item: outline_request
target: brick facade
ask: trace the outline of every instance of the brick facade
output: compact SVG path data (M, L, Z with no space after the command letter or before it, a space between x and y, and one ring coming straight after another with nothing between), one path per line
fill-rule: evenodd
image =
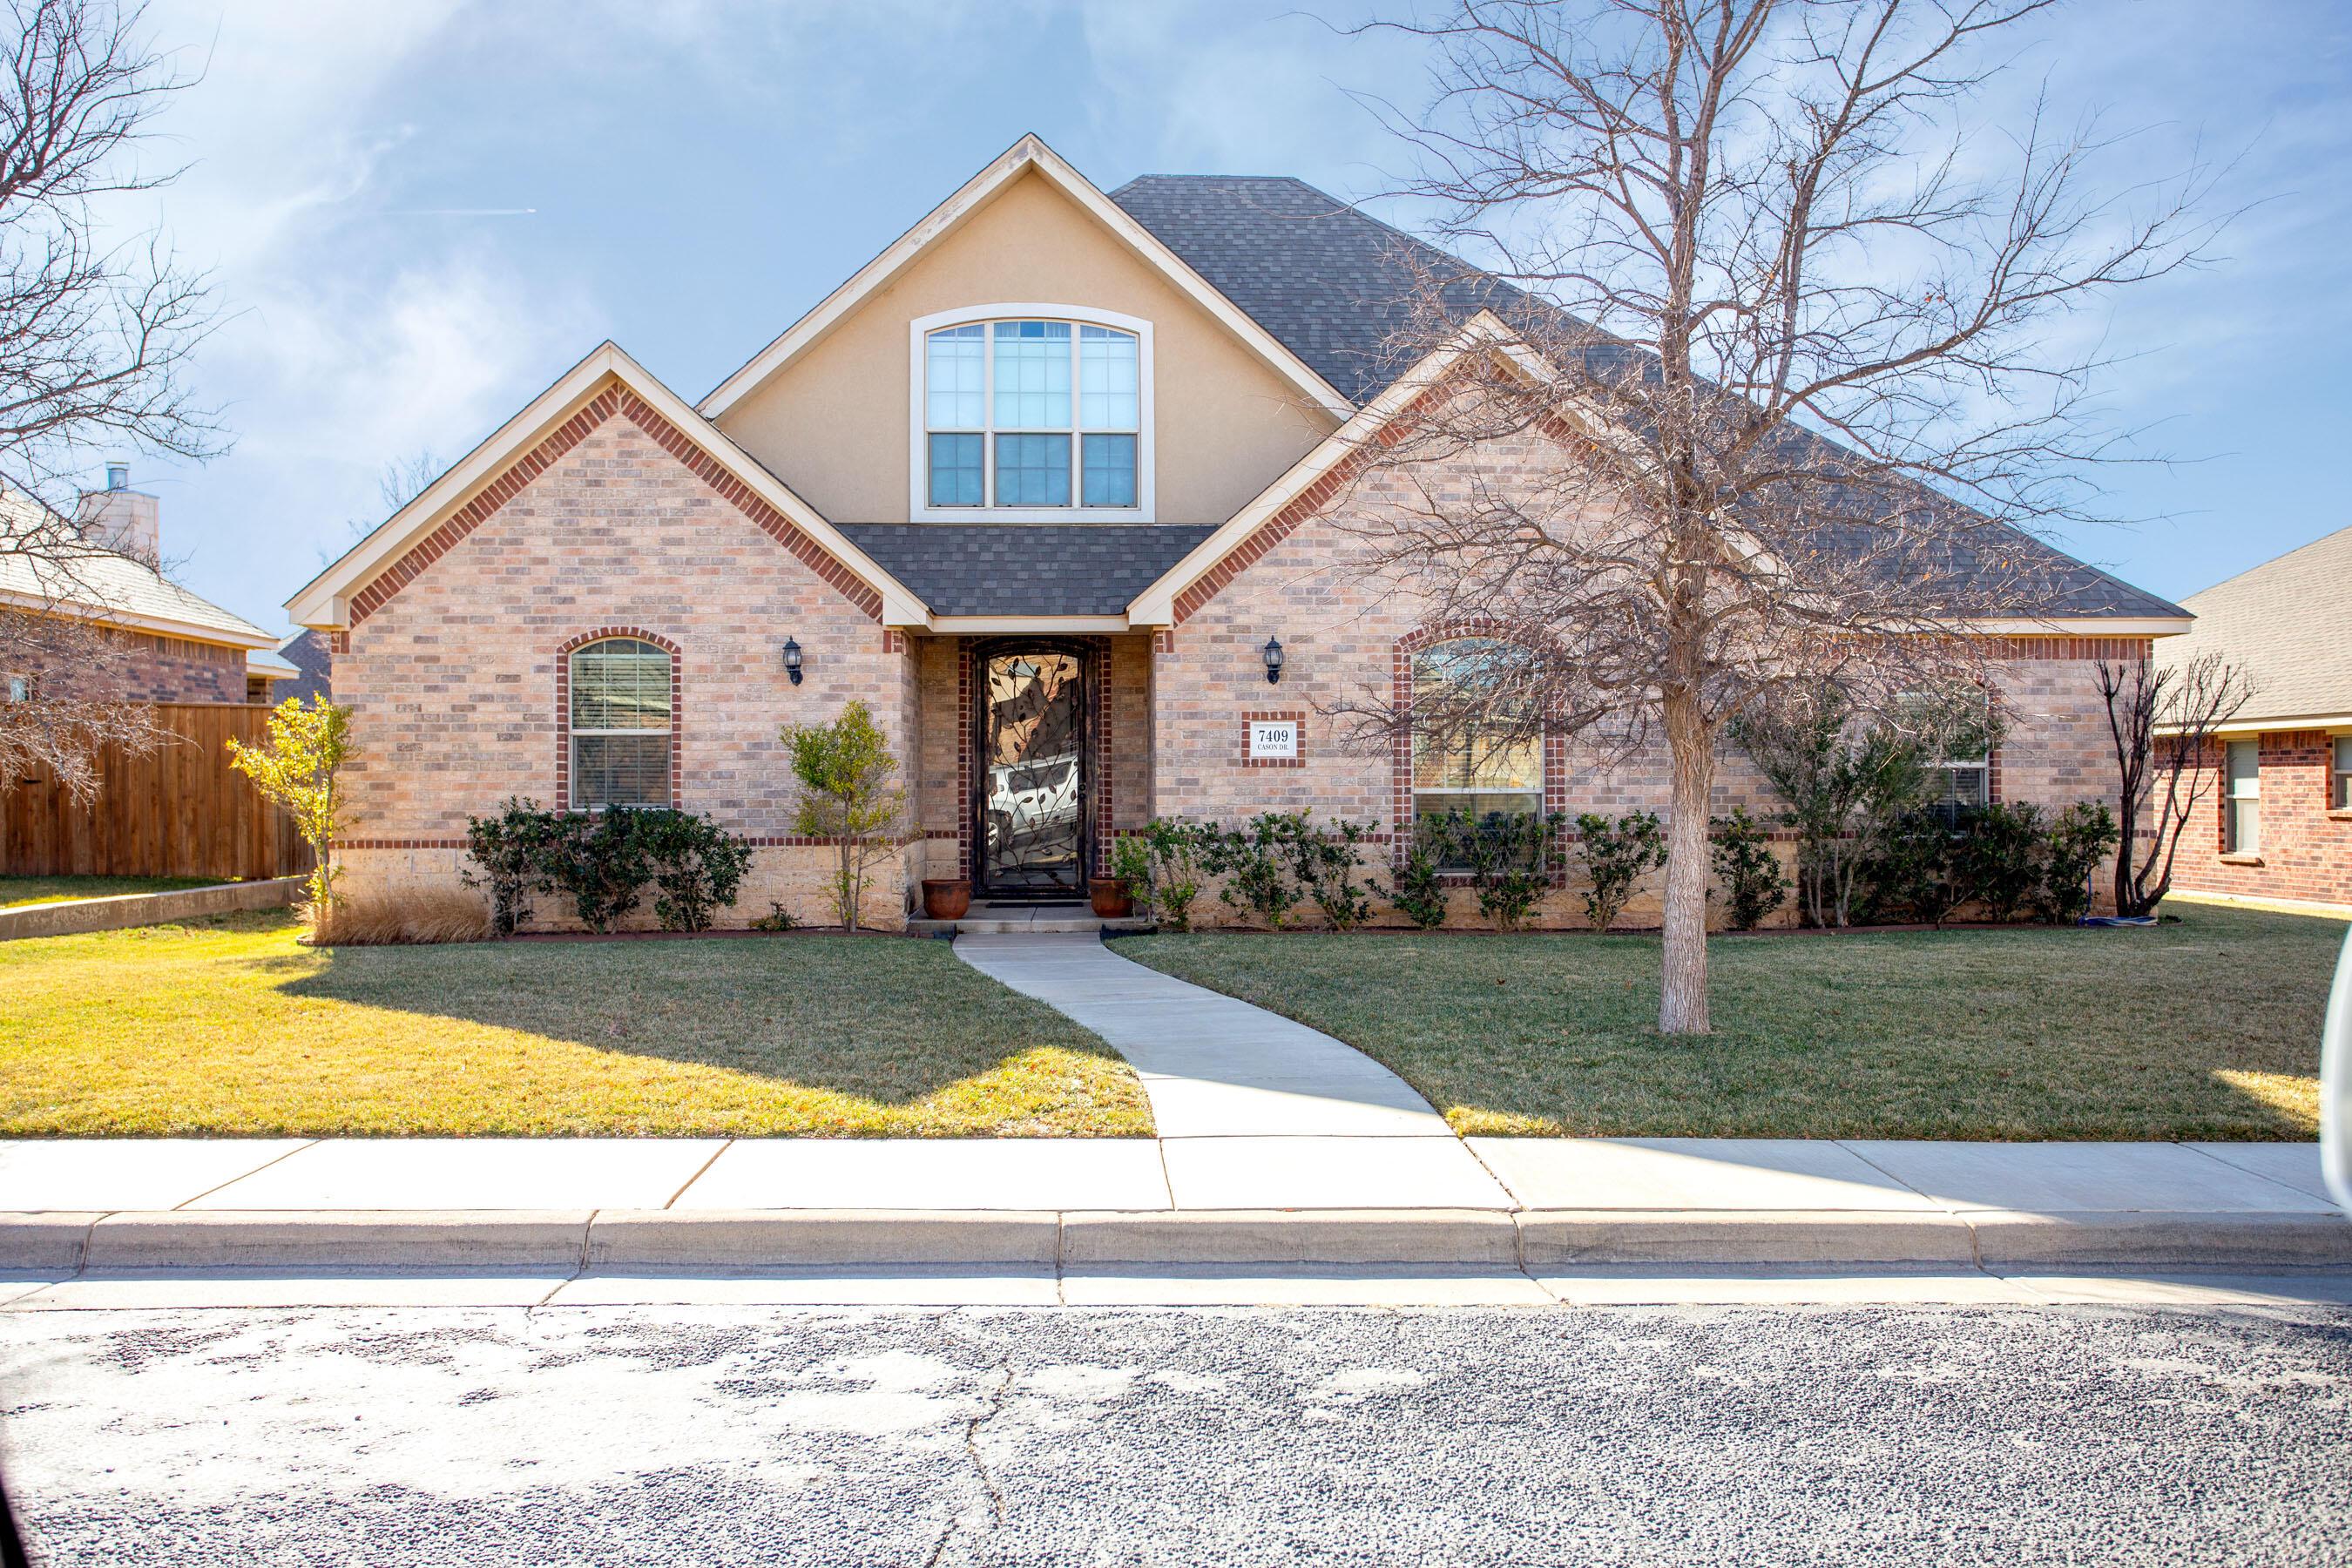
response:
M114 653L94 670L78 659L58 659L55 668L44 666L32 671L44 690L61 696L138 703L243 702L247 700L247 657L246 648L118 627L105 634L116 643ZM26 646L40 647L38 637L26 637ZM64 647L80 647L69 639Z
M332 637L334 691L354 711L353 833L345 856L354 890L456 879L466 821L514 795L567 803L566 651L598 635L643 637L673 656L672 796L753 841L759 856L730 921L746 921L779 900L804 921L831 919L823 891L830 848L794 837L794 791L779 727L833 717L850 698L866 700L903 763L911 812L904 855L879 878L877 922L889 923L917 878L969 875L972 852L974 649L984 638L910 634L881 626L878 596L631 395L614 387L596 397L354 598L352 628ZM1233 822L1272 809L1370 823L1370 862L1388 861L1412 816L1410 755L1384 724L1345 718L1348 705L1410 705L1412 650L1477 627L1432 626L1425 600L1362 575L1354 542L1322 511L1285 509L1237 558L1179 596L1179 625L1151 633L1056 638L1087 649L1096 870L1105 869L1114 837L1158 816ZM2146 654L2146 640L2019 638L2002 644L1994 679L2011 727L1995 761L1996 797L2062 805L2112 792L2095 659ZM1668 788L1664 748L1612 758L1556 734L1544 745L1546 807L1565 812L1664 809ZM1251 717L1289 718L1303 727L1299 757L1276 767L1252 763L1243 738ZM1713 810L1774 808L1746 759L1727 753L1717 769ZM1539 923L1578 924L1580 889L1568 885L1545 900ZM1317 494L1318 507L1379 504L1377 475L1350 491ZM1279 685L1267 683L1260 649L1277 636L1289 656ZM781 664L787 637L803 649L805 681L792 686ZM1629 907L1631 924L1655 921L1655 887Z
M677 803L754 840L759 853L736 910L746 920L781 900L803 921L827 920L821 889L829 850L794 837L795 796L780 727L832 717L851 698L863 698L902 757L915 731L920 683L908 639L876 624L870 594L847 595L749 510L616 405L551 453L462 531L442 531L430 560L410 567L394 593L368 592L369 610L337 644L332 679L338 700L350 706L360 752L350 772L354 827L346 862L353 890L418 881L445 884L457 876L466 821L515 795L552 805L562 799L563 651L592 633L616 628L677 649L674 765ZM897 918L898 874L884 869L873 902L877 924ZM805 649L804 683L791 685L780 652L788 636Z
M2249 856L2223 854L2223 749L2219 742L2210 748L2198 779L2200 799L2181 839L2174 867L2174 886L2181 890L2352 906L2352 811L2334 809L2331 799L2334 735L2324 731L2271 731L2256 736L2260 792L2258 852Z

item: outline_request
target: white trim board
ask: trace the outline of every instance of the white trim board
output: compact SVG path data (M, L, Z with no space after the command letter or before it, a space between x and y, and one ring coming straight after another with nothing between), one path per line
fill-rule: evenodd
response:
M699 401L698 408L708 419L717 420L803 353L824 338L862 302L898 276L929 245L953 232L1024 173L1034 170L1213 318L1226 331L1259 355L1300 395L1340 417L1353 405L1343 395L1033 133L1024 135Z

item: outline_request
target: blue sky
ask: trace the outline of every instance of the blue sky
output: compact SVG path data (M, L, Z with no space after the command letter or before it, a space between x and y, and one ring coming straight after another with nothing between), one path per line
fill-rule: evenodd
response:
M198 390L222 405L236 450L198 469L134 458L134 481L164 498L165 550L190 587L270 627L283 625L281 600L348 542L350 521L376 522L383 465L428 450L448 463L608 335L690 400L700 395L1024 131L1036 131L1105 189L1143 172L1291 174L1350 198L1381 191L1406 164L1348 89L1417 102L1426 61L1402 39L1346 40L1276 0L866 0L862 4L499 0L494 4L156 0L150 22L207 75L169 114L163 153L194 161L152 211L189 261L213 269L226 318L198 365ZM2067 540L2076 552L2177 597L2352 522L2344 494L2345 360L2352 310L2352 8L2326 0L2090 0L2035 30L1983 110L1997 123L2043 85L2066 118L2096 107L2111 129L2137 129L2132 167L2175 168L2198 148L2234 160L2218 205L2244 207L2210 268L2126 297L2102 323L2109 348L2131 357L2107 386L2114 414L2189 463L2106 471L2110 510L2145 521Z

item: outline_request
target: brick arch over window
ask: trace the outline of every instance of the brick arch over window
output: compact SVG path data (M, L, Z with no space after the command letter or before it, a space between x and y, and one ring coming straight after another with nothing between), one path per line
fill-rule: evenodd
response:
M1398 639L1392 647L1392 710L1400 721L1408 720L1413 708L1414 657L1426 648L1447 642L1479 637L1508 639L1504 624L1482 617L1470 617L1418 627ZM1391 805L1394 857L1401 865L1413 837L1412 736L1410 723L1401 721L1393 727L1391 741ZM1567 738L1565 732L1549 724L1544 731L1541 752L1543 808L1547 813L1567 810Z
M682 789L682 647L674 640L642 627L616 625L584 632L569 638L555 650L556 783L555 810L572 810L572 655L597 642L623 639L640 641L663 650L669 658L669 700L668 805L675 807L680 805Z

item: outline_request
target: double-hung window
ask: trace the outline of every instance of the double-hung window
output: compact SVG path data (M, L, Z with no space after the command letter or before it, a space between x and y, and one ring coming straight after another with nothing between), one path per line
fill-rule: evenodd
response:
M570 654L571 801L581 808L670 805L672 655L644 640L621 637L592 642Z
M2259 744L2258 741L2228 742L2225 753L2224 853L2255 856L2260 850L2260 792Z
M2337 810L2352 810L2352 734L2334 738L2330 799L2332 808Z
M1495 812L1536 815L1542 811L1542 741L1519 721L1501 689L1509 682L1508 661L1499 645L1488 639L1468 638L1436 644L1415 654L1412 668L1414 712L1429 716L1415 726L1412 742L1412 795L1415 818L1458 810L1475 819Z
M1094 512L1148 521L1145 426L1147 349L1141 322L1131 329L1097 321L1020 317L918 325L920 426L916 490L918 515L935 516L963 510L1020 517Z

